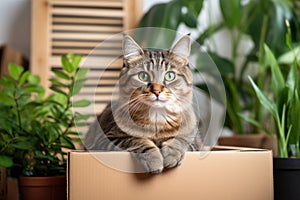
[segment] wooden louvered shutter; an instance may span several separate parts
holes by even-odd
[[[142,0],[32,0],[32,21],[31,62],[30,68],[33,73],[41,76],[41,81],[44,86],[49,87],[51,83],[47,80],[52,76],[51,69],[61,67],[60,60],[60,56],[69,53],[78,54],[86,56],[102,41],[115,34],[135,27],[142,13]],[[97,111],[101,111],[106,103],[110,100],[112,89],[117,80],[122,63],[119,59],[113,63],[104,71],[107,66],[88,64],[84,67],[90,67],[90,72],[87,76],[88,80],[86,84],[92,87],[84,87],[81,93],[82,97],[88,97],[95,92],[95,88],[97,87],[95,99],[96,107]],[[120,52],[121,42],[105,43],[109,48],[96,49],[94,54],[96,55],[98,60],[105,62],[110,56],[114,56],[115,51]],[[99,72],[104,78],[98,83],[98,77]]]

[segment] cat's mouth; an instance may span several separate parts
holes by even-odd
[[[153,95],[155,96],[152,96],[150,100],[151,102],[151,106],[156,107],[158,108],[163,107],[165,106],[167,101],[169,100],[160,95],[158,96]]]

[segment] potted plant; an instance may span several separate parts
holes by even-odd
[[[232,137],[224,138],[219,139],[222,144],[233,145],[240,145],[258,147],[266,146],[271,148],[276,140],[265,134],[254,134],[243,136],[238,136],[248,133],[258,133],[258,129],[245,121],[240,115],[253,117],[258,121],[264,119],[264,112],[262,112],[261,105],[257,103],[257,99],[251,90],[251,86],[247,80],[247,73],[249,73],[249,69],[257,69],[258,73],[254,76],[258,78],[258,85],[263,86],[268,75],[263,70],[263,60],[260,59],[263,52],[263,44],[267,43],[277,56],[286,51],[286,48],[282,48],[284,42],[284,37],[286,30],[284,23],[284,19],[288,19],[294,24],[293,29],[299,29],[299,23],[295,14],[292,3],[288,1],[256,0],[248,1],[244,3],[240,0],[219,0],[218,3],[221,13],[221,19],[215,23],[210,22],[209,26],[204,31],[199,31],[200,25],[199,16],[203,10],[203,4],[209,1],[189,0],[174,0],[169,2],[154,5],[143,17],[138,26],[141,27],[158,27],[170,29],[177,31],[184,26],[194,32],[200,32],[196,38],[196,42],[202,45],[207,51],[215,63],[220,73],[223,80],[226,92],[226,111],[225,126],[240,135]],[[147,39],[150,45],[156,44],[163,47],[170,46],[176,35],[166,35],[158,33],[149,33],[146,29],[145,34],[139,34]],[[227,31],[227,38],[230,42],[226,50],[232,54],[226,57],[220,53],[218,48],[215,48],[214,36],[217,34],[222,34]],[[208,71],[212,70],[207,65],[206,61],[198,58],[195,73]],[[245,38],[253,44],[249,51],[240,56],[240,52]],[[205,84],[198,84],[197,87],[205,90]],[[209,11],[208,15],[213,15],[213,11]],[[199,48],[194,50],[199,53]],[[212,20],[209,16],[207,20]],[[243,144],[240,142],[247,142]]]
[[[271,68],[271,91],[266,91],[255,83],[252,78],[249,78],[258,99],[262,106],[268,111],[274,122],[275,126],[275,130],[269,130],[262,121],[257,121],[253,119],[247,119],[247,120],[266,132],[276,132],[278,143],[278,157],[274,157],[273,161],[274,169],[274,193],[275,199],[298,199],[300,195],[299,187],[300,183],[300,120],[299,116],[300,110],[300,81],[299,77],[300,73],[299,54],[299,47],[294,49],[291,40],[291,32],[289,28],[286,37],[287,46],[292,50],[278,59],[276,59],[273,53],[266,44],[264,47],[265,51],[264,56],[265,66]],[[285,59],[284,68],[280,69],[280,63]],[[289,57],[289,62],[287,62],[287,57]]]
[[[3,75],[0,79],[0,84],[3,88],[0,94],[0,165],[8,168],[10,175],[19,177],[20,192],[22,199],[66,199],[66,179],[65,175],[66,171],[67,149],[75,149],[74,142],[79,142],[78,133],[75,129],[75,120],[80,123],[86,120],[88,116],[77,113],[72,113],[72,107],[81,107],[88,106],[90,102],[84,99],[72,102],[72,98],[78,93],[83,86],[85,74],[89,71],[85,68],[78,68],[82,56],[67,55],[61,57],[62,65],[62,69],[53,69],[55,77],[50,79],[52,85],[50,89],[54,92],[47,97],[44,98],[45,88],[41,86],[39,82],[40,78],[28,71],[24,71],[23,67],[12,64],[9,65],[9,69],[10,75]],[[49,193],[43,194],[39,192],[47,192]]]

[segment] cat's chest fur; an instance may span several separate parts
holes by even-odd
[[[176,136],[181,125],[181,116],[175,112],[169,110],[165,108],[151,108],[147,107],[136,112],[129,113],[131,123],[121,123],[128,119],[124,118],[124,113],[122,111],[118,112],[115,116],[115,120],[121,130],[129,135],[146,138],[153,139],[153,140],[158,139],[167,138]]]

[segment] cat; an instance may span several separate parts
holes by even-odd
[[[187,150],[193,150],[199,146],[201,142],[198,137],[198,123],[192,106],[193,92],[192,86],[193,80],[192,72],[189,67],[189,58],[191,42],[190,36],[186,35],[180,38],[170,50],[155,50],[143,49],[128,35],[124,34],[123,41],[123,67],[120,72],[119,85],[116,99],[109,103],[104,110],[90,127],[85,137],[85,148],[89,150],[108,150],[127,151],[132,152],[148,173],[160,173],[166,168],[172,168],[180,165]]]

